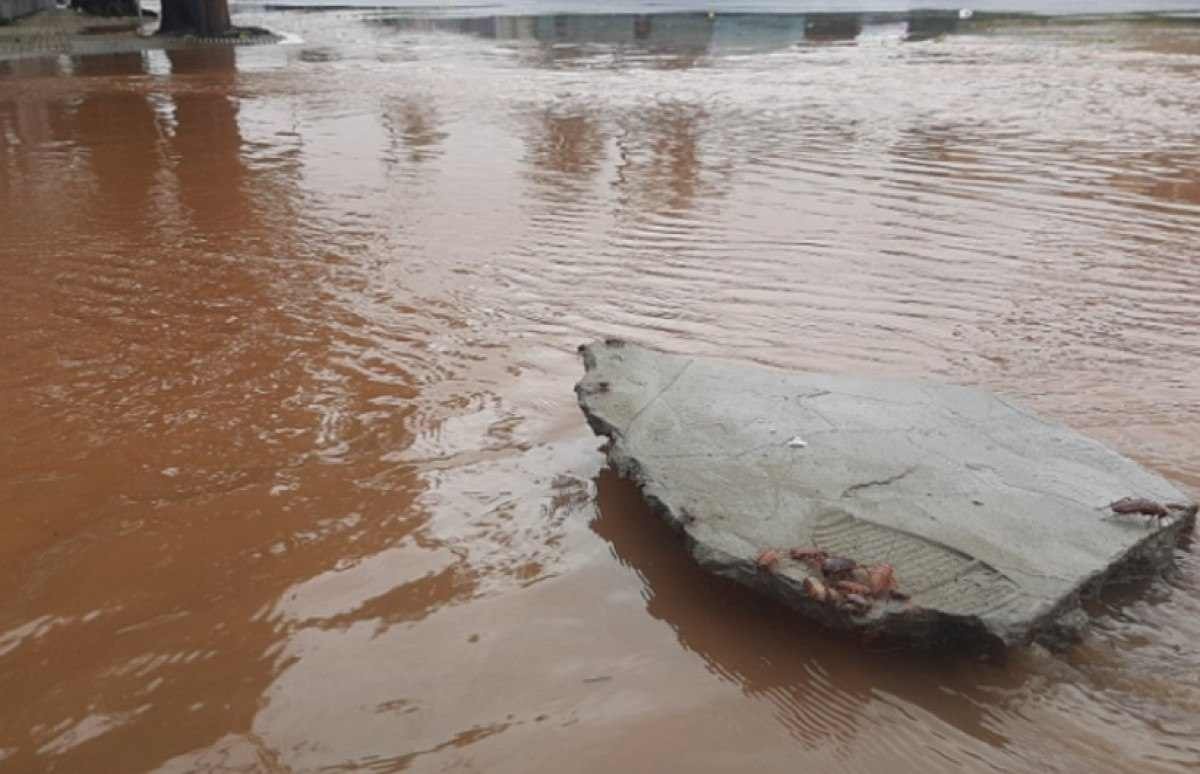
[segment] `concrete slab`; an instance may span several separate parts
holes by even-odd
[[[760,590],[830,626],[887,633],[928,645],[967,640],[1002,647],[1060,635],[1079,628],[1078,595],[1134,562],[1167,563],[1179,532],[1194,525],[1197,505],[1171,483],[1099,443],[982,390],[934,383],[786,372],[736,363],[669,355],[616,339],[581,347],[586,373],[575,389],[591,428],[610,439],[608,458],[619,473],[636,481],[653,507],[682,534],[693,557],[708,570]],[[1161,510],[1130,504],[1122,498],[1143,498]]]

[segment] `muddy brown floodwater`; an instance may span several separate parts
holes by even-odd
[[[991,387],[1107,442],[1193,491],[1200,491],[1200,88],[1200,28],[1162,23],[988,24],[922,42],[899,43],[887,27],[834,20],[795,45],[804,21],[786,17],[573,17],[416,22],[384,13],[243,16],[304,38],[299,45],[0,62],[0,770],[16,772],[657,771],[1185,771],[1200,763],[1200,559],[1190,542],[1178,548],[1178,571],[1111,589],[1093,602],[1090,636],[1067,652],[1019,651],[1005,665],[899,654],[825,634],[696,570],[628,484],[613,477],[574,403],[578,343],[602,335],[626,336],[670,350],[808,369],[935,378]]]

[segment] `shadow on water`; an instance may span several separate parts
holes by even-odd
[[[606,469],[597,479],[597,517],[592,523],[593,532],[610,543],[619,561],[635,570],[643,583],[647,614],[670,625],[683,648],[700,656],[714,673],[738,685],[747,696],[765,699],[774,705],[776,718],[797,740],[814,749],[834,738],[845,748],[870,729],[863,727],[871,715],[862,709],[887,695],[918,707],[991,747],[1004,747],[1008,737],[996,732],[990,716],[997,707],[995,693],[1013,693],[1022,687],[1027,677],[1010,668],[981,663],[945,654],[922,654],[866,643],[814,627],[790,610],[733,583],[709,575],[694,564],[683,549],[679,537],[648,508],[633,485]]]

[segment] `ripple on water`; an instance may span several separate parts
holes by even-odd
[[[22,770],[110,765],[127,770],[482,767],[494,771],[800,768],[936,770],[1183,770],[1200,758],[1199,572],[1194,546],[1180,545],[1178,571],[1121,585],[1089,603],[1095,618],[1088,640],[1068,653],[1020,652],[1005,666],[902,655],[829,637],[694,568],[630,488],[607,473],[573,402],[577,343],[596,335],[623,335],[669,349],[795,368],[924,376],[993,387],[1107,441],[1196,490],[1200,338],[1190,316],[1200,283],[1195,73],[1200,40],[1191,26],[1106,21],[1089,25],[994,23],[911,44],[859,17],[533,16],[430,21],[389,13],[245,15],[304,38],[304,45],[7,65],[0,79],[0,192],[23,207],[0,214],[0,425],[0,499],[8,515],[1,582],[14,593],[0,611],[0,688],[23,699],[4,710],[0,761]]]

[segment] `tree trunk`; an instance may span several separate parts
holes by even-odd
[[[227,0],[162,0],[162,12],[159,33],[175,35],[192,34],[203,37],[214,36],[228,33],[232,28]]]

